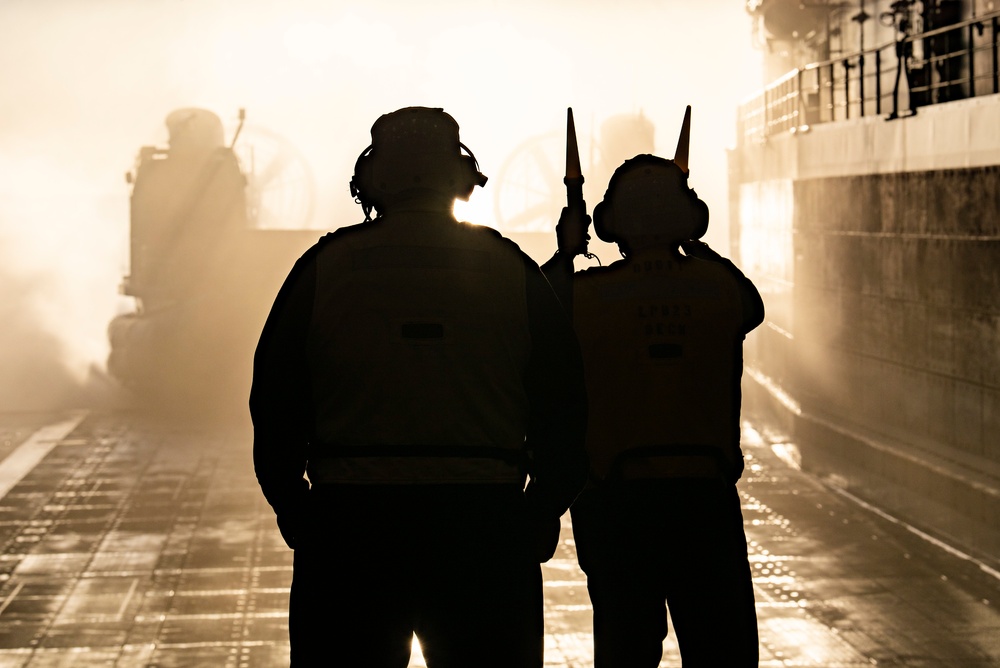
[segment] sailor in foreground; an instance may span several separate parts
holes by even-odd
[[[583,444],[586,402],[579,349],[568,317],[536,264],[496,230],[456,221],[451,208],[486,181],[470,151],[460,142],[457,122],[441,109],[410,107],[380,117],[372,127],[372,144],[359,156],[350,189],[364,210],[365,222],[326,235],[297,262],[276,300],[256,350],[250,405],[254,426],[254,464],[263,493],[275,511],[282,536],[295,553],[289,618],[292,666],[407,666],[414,632],[430,668],[481,666],[543,666],[543,623],[540,563],[550,559],[558,543],[559,519],[584,485],[588,469]]]
[[[590,409],[586,439],[592,479],[571,509],[578,559],[587,576],[594,613],[595,667],[657,667],[667,632],[667,608],[672,618],[685,668],[757,666],[758,658],[756,615],[737,482],[743,470],[740,437],[742,346],[745,335],[763,321],[763,303],[757,290],[738,268],[699,240],[708,228],[708,207],[688,185],[689,107],[674,161],[643,154],[626,161],[612,176],[603,200],[594,210],[593,225],[598,238],[617,244],[624,259],[609,265],[573,273],[572,257],[587,253],[589,219],[579,197],[571,197],[582,174],[569,149],[566,183],[571,196],[557,227],[560,249],[543,268],[571,312],[583,354]]]

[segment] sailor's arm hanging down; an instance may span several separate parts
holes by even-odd
[[[316,280],[312,249],[296,263],[279,292],[262,332],[254,357],[253,380],[249,402],[254,431],[253,454],[255,472],[263,493],[276,514],[279,530],[288,547],[295,548],[298,521],[302,517],[309,485],[305,477],[310,432],[312,403],[305,349],[305,343],[312,306]]]

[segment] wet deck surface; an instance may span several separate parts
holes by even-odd
[[[178,666],[249,667],[287,665],[287,595],[291,574],[291,554],[284,546],[252,474],[248,436],[175,424],[152,424],[128,415],[16,415],[0,417],[0,620],[0,667]],[[1000,665],[1000,578],[979,564],[943,550],[782,462],[766,439],[750,431],[744,444],[751,460],[741,487],[758,604],[762,666],[902,666],[974,668]],[[589,600],[566,523],[557,557],[544,566],[546,601],[546,666],[592,667]],[[663,666],[681,666],[672,636],[666,641]],[[411,665],[424,665],[416,653]]]

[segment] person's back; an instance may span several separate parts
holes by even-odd
[[[289,618],[293,665],[328,665],[338,659],[350,665],[407,666],[411,634],[417,634],[429,666],[542,666],[543,632],[540,562],[549,559],[558,539],[559,519],[584,483],[587,462],[582,448],[585,400],[579,351],[567,317],[537,266],[514,245],[494,231],[454,220],[451,203],[485,181],[471,156],[460,155],[457,123],[441,110],[409,108],[382,117],[373,128],[373,145],[359,158],[351,188],[366,214],[366,222],[328,234],[299,260],[279,294],[258,345],[250,403],[255,428],[254,461],[262,491],[275,510],[281,535],[296,552]]]
[[[436,213],[399,212],[341,232],[316,254],[318,281],[325,286],[314,305],[314,326],[308,345],[319,419],[316,426],[318,441],[352,446],[405,447],[407,466],[391,467],[379,460],[372,475],[398,475],[398,482],[426,481],[429,474],[443,482],[476,482],[516,482],[523,474],[510,462],[521,452],[527,423],[528,402],[522,378],[531,347],[525,300],[525,262],[521,251],[490,229],[462,223]],[[349,471],[355,481],[365,461],[339,456],[333,460],[310,462],[309,476],[312,481],[339,481],[338,471]],[[430,451],[420,467],[415,466],[418,449],[455,447],[480,448],[485,457],[475,463],[475,475],[465,459],[441,457]]]
[[[686,450],[723,458],[731,466],[740,455],[732,429],[739,410],[739,393],[734,394],[733,370],[738,360],[738,342],[742,340],[742,313],[738,288],[732,276],[719,264],[680,255],[667,245],[643,248],[611,267],[578,273],[574,281],[574,324],[579,336],[587,370],[589,402],[600,409],[591,410],[587,436],[592,468],[603,479],[615,465],[627,465],[630,470],[652,470],[657,461],[648,457],[651,448]],[[643,456],[641,464],[627,459]]]
[[[558,254],[545,265],[571,309],[584,360],[589,404],[586,440],[592,479],[571,508],[578,559],[587,576],[594,613],[595,667],[655,668],[660,662],[667,625],[664,603],[669,609],[685,666],[744,667],[757,664],[757,639],[754,600],[736,482],[744,468],[738,439],[743,337],[764,317],[758,292],[733,264],[696,240],[707,231],[708,208],[687,185],[686,166],[647,154],[626,161],[613,175],[604,198],[594,211],[593,226],[600,239],[618,244],[624,259],[609,266],[567,275],[574,246],[565,257]],[[564,228],[563,239],[583,237]]]

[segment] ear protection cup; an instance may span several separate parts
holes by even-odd
[[[613,209],[607,204],[607,194],[606,198],[596,205],[592,214],[592,221],[595,232],[599,239],[608,243],[618,243],[622,240],[615,235],[612,231],[614,228],[614,216]]]
[[[370,144],[359,156],[356,161],[352,178],[350,182],[350,191],[352,198],[358,198],[362,192],[371,192],[371,163],[369,156],[373,148]]]
[[[373,145],[369,145],[359,156],[354,167],[354,173],[349,184],[351,197],[361,205],[366,221],[371,220],[370,213],[379,204],[374,197],[372,156]]]
[[[458,195],[461,199],[466,200],[476,186],[481,187],[485,186],[488,179],[485,175],[480,172],[478,162],[471,150],[463,143],[459,143],[460,148],[465,151],[467,155],[460,156],[459,161],[462,166],[458,171],[461,175],[457,178],[456,188]]]
[[[692,204],[696,210],[694,232],[690,239],[694,240],[701,239],[706,233],[708,228],[710,212],[706,203],[698,197],[693,188],[690,192],[693,200]]]

